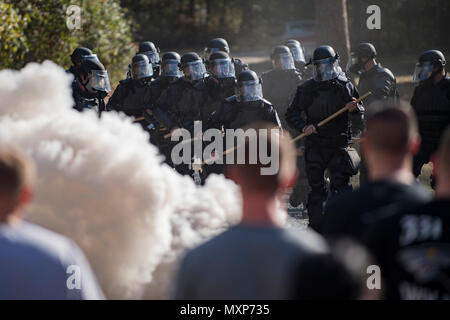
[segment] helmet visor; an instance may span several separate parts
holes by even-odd
[[[313,61],[314,67],[314,72],[313,76],[315,80],[320,82],[322,81],[326,81],[337,78],[340,74],[341,70],[339,66],[338,60],[332,57],[324,59]]]
[[[149,60],[152,65],[158,64],[160,62],[160,58],[158,52],[148,51],[143,53],[141,53],[147,56]]]
[[[162,64],[162,75],[164,76],[177,77],[181,77],[182,75],[182,73],[180,69],[179,68],[179,63],[177,60],[171,59],[167,59],[169,60],[164,60]]]
[[[135,79],[139,79],[151,77],[153,74],[153,69],[149,63],[145,61],[139,61],[137,62],[132,64],[132,78]]]
[[[210,61],[210,71],[214,76],[214,77],[218,79],[235,77],[235,72],[234,65],[230,59],[218,59]]]
[[[83,60],[88,60],[100,62],[98,58],[97,54],[90,54],[92,55],[87,55],[83,56]]]
[[[109,92],[111,91],[110,82],[107,71],[105,70],[91,70],[89,74],[89,83],[91,88],[96,90],[98,91]]]
[[[299,62],[306,63],[306,61],[303,48],[301,47],[293,46],[289,48],[292,54],[293,58],[295,62]]]
[[[261,82],[253,80],[249,80],[249,81],[238,82],[237,87],[237,97],[238,101],[246,102],[257,101],[262,99],[263,98]]]
[[[201,60],[190,62],[189,62],[184,65],[183,69],[186,77],[187,77],[193,81],[195,81],[203,78],[205,73],[206,73],[206,69],[205,66]]]
[[[277,56],[273,61],[273,65],[275,69],[287,70],[291,70],[295,69],[294,59],[290,53],[284,53]]]
[[[417,63],[415,67],[413,78],[413,82],[418,83],[416,82],[424,81],[428,79],[432,76],[433,70],[433,65],[432,63],[427,61],[428,62],[421,63]]]

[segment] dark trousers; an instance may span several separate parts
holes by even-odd
[[[350,190],[350,175],[345,168],[345,163],[344,150],[346,141],[333,141],[333,139],[322,139],[318,137],[311,136],[306,139],[305,144],[305,161],[308,180],[311,190],[308,196],[307,206],[310,226],[317,231],[320,231],[321,224],[323,219],[323,205],[328,196],[324,174],[327,168],[329,172],[330,184],[330,190],[331,194],[336,194],[344,190]]]

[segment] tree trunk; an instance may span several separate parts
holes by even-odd
[[[343,68],[346,66],[350,53],[350,40],[348,27],[347,6],[347,0],[315,0],[316,33],[317,46],[324,45],[330,45],[340,54],[340,63]]]

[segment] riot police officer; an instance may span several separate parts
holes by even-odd
[[[277,46],[272,51],[271,58],[273,69],[262,74],[262,85],[264,96],[276,106],[277,112],[280,116],[281,123],[283,128],[287,128],[287,124],[285,120],[285,113],[296,92],[297,88],[302,82],[302,77],[295,69],[295,64],[291,52],[287,46]]]
[[[210,57],[210,55],[218,51],[222,51],[227,53],[230,54],[230,51],[228,43],[225,39],[221,38],[214,38],[208,42],[207,46],[204,51],[204,57],[207,61]],[[236,74],[238,74],[243,71],[249,69],[248,65],[244,63],[244,62],[237,58],[232,58],[232,62],[233,61]]]
[[[74,108],[79,111],[82,111],[86,109],[91,109],[97,111],[100,117],[102,111],[107,111],[105,104],[104,99],[111,90],[109,78],[107,71],[101,62],[96,59],[84,59],[81,63],[77,76],[76,81],[73,82],[72,86],[73,92],[73,96],[75,103]]]
[[[398,99],[398,94],[396,86],[396,80],[392,72],[376,61],[377,53],[375,47],[370,43],[362,43],[357,46],[356,50],[352,53],[352,57],[348,64],[347,71],[359,75],[359,82],[357,86],[359,92],[372,92],[372,95],[367,98],[365,102],[365,109],[368,114],[370,111],[370,105],[376,101],[381,101],[389,99]],[[357,118],[352,120],[352,126],[353,134],[357,136],[364,130],[364,123]],[[360,170],[360,185],[366,183],[368,179],[367,174],[367,170],[364,162],[362,160]]]
[[[210,76],[199,82],[195,86],[195,90],[193,90],[194,100],[201,112],[202,128],[204,131],[211,128],[222,129],[222,124],[220,120],[220,115],[222,104],[224,99],[233,95],[235,88],[235,74],[234,65],[228,54],[222,51],[217,51],[210,55],[207,68]],[[223,165],[217,164],[210,164],[203,167],[202,177],[203,181],[209,174],[214,173],[218,174],[223,173]]]
[[[297,70],[301,75],[303,79],[309,79],[312,75],[312,71],[307,64],[305,55],[305,51],[301,44],[298,40],[292,39],[290,39],[285,42],[285,46],[287,46],[291,52],[292,55],[294,60],[295,66]]]
[[[156,102],[164,91],[168,88],[171,83],[178,79],[183,75],[180,69],[180,55],[176,52],[165,52],[161,58],[161,75],[150,83],[150,88],[152,101],[146,108],[143,115],[147,123],[147,128],[150,134],[150,139],[152,143],[158,147],[160,151],[165,157],[165,162],[172,166],[170,158],[170,153],[172,145],[171,140],[163,137],[167,136],[170,132],[169,129],[160,124],[155,118],[155,114],[165,116],[165,111],[158,108]]]
[[[82,61],[85,56],[92,55],[92,51],[90,49],[83,47],[77,47],[73,52],[70,57],[73,64],[73,65],[69,67],[69,69],[65,71],[73,74],[75,78],[77,77],[79,68],[80,68],[81,64]]]
[[[210,55],[208,62],[208,71],[210,76],[195,85],[194,98],[200,109],[203,128],[203,130],[207,130],[209,128],[216,128],[221,129],[221,124],[217,120],[218,114],[220,113],[221,105],[224,99],[235,94],[235,72],[234,65],[228,54],[222,51],[217,51]]]
[[[350,124],[348,111],[344,113],[319,128],[317,124],[345,106],[352,112],[357,112],[362,116],[362,107],[355,102],[359,95],[356,89],[340,70],[339,63],[339,56],[331,46],[322,46],[315,49],[311,62],[314,67],[314,77],[298,87],[296,95],[286,114],[286,120],[291,127],[306,134],[305,145],[305,153],[306,171],[311,191],[308,196],[307,208],[311,227],[319,230],[323,212],[323,204],[327,197],[327,191],[324,176],[325,170],[329,169],[330,179],[330,190],[334,194],[350,188],[349,179],[354,174],[358,159],[355,158],[354,150],[348,150],[349,130]],[[306,119],[301,116],[305,111]]]
[[[273,124],[281,129],[281,124],[276,110],[272,104],[263,97],[261,81],[253,70],[247,70],[242,72],[237,76],[236,89],[236,94],[230,97],[226,98],[223,104],[221,114],[221,121],[225,129],[236,129],[245,127],[251,124],[251,123],[261,121],[274,123]]]
[[[192,132],[194,127],[194,121],[201,120],[201,113],[199,107],[194,101],[192,92],[196,83],[203,80],[207,71],[201,58],[194,51],[183,55],[180,61],[180,67],[184,74],[183,77],[177,79],[168,86],[161,94],[154,105],[153,115],[160,125],[172,132],[177,128],[184,128]],[[177,171],[182,174],[189,174],[189,168],[187,164],[183,164],[176,167]]]
[[[347,70],[360,76],[358,85],[357,86],[359,92],[367,92],[371,91],[372,95],[367,98],[365,102],[365,109],[369,111],[370,105],[376,100],[397,99],[398,95],[396,83],[396,80],[392,72],[376,61],[377,53],[375,47],[370,43],[360,43],[352,54],[352,58],[349,62]]]
[[[298,87],[303,81],[300,73],[296,71],[294,61],[290,49],[286,46],[277,46],[272,50],[271,57],[273,66],[273,70],[266,72],[262,74],[262,83],[264,96],[276,106],[283,128],[288,128],[285,118],[286,112],[296,93]],[[306,204],[306,196],[309,191],[307,179],[305,173],[305,166],[303,153],[304,149],[303,145],[303,141],[299,141],[296,146],[298,150],[297,164],[299,173],[297,182],[291,194],[288,206],[288,213],[294,215],[295,209],[304,203],[303,208]],[[290,129],[291,136],[299,135],[297,131]]]
[[[137,54],[132,58],[131,67],[131,77],[120,81],[107,105],[107,110],[114,110],[118,112],[123,112],[128,116],[136,118],[140,118],[142,115],[145,107],[151,103],[151,93],[149,87],[153,73],[153,69],[146,55],[142,54]]]
[[[450,80],[447,74],[446,65],[446,60],[442,52],[435,50],[429,50],[421,54],[415,68],[413,79],[418,85],[415,89],[412,97],[411,104],[417,115],[419,127],[419,132],[422,139],[421,147],[419,152],[414,159],[414,165],[413,169],[416,176],[420,175],[422,166],[430,161],[430,157],[436,151],[444,130],[450,123]],[[434,184],[434,179],[431,183]]]
[[[160,58],[159,53],[160,51],[158,47],[156,47],[154,43],[149,41],[144,41],[146,42],[141,42],[139,45],[139,49],[137,53],[146,55],[148,58],[153,67],[153,76],[155,77],[159,76],[160,72]]]

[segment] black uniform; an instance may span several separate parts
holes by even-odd
[[[450,199],[438,199],[411,209],[406,209],[401,206],[384,209],[385,218],[380,219],[370,230],[366,236],[365,243],[378,260],[385,285],[385,298],[390,299],[423,300],[450,300]]]
[[[437,149],[444,130],[450,123],[450,78],[447,76],[435,85],[429,80],[422,82],[419,86],[415,88],[411,103],[417,115],[420,135],[422,140],[420,150],[414,159],[414,175],[419,176],[423,165],[429,162],[431,156]]]
[[[277,112],[271,103],[265,99],[249,102],[239,102],[236,96],[234,94],[233,96],[226,98],[223,104],[221,116],[221,121],[223,124],[225,129],[237,129],[245,127],[252,123],[261,121],[265,122],[269,122],[281,128],[281,124]]]
[[[107,105],[107,109],[119,112],[124,112],[127,116],[131,116],[137,118],[142,116],[144,109],[152,103],[152,96],[150,88],[150,82],[146,82],[129,78],[120,81],[113,94],[109,100]]]
[[[82,88],[78,81],[72,81],[72,94],[74,102],[73,108],[80,112],[86,110],[93,110],[99,114],[104,111],[108,111],[107,107],[106,107],[104,99],[101,95],[97,94],[91,93]]]
[[[300,131],[307,125],[314,124],[317,129],[317,134],[313,134],[305,138],[305,153],[306,171],[311,191],[308,197],[307,207],[311,226],[318,229],[320,224],[324,202],[327,198],[327,191],[324,176],[324,172],[328,167],[330,175],[330,192],[336,193],[350,188],[349,182],[350,176],[354,174],[349,166],[346,148],[348,147],[350,121],[348,112],[342,114],[318,129],[317,124],[343,107],[354,98],[360,97],[357,90],[344,75],[340,74],[336,79],[320,82],[310,79],[298,88],[296,95],[286,114],[286,120],[291,127]],[[362,117],[362,109],[355,110]],[[302,117],[303,111],[306,115],[306,122]]]
[[[372,69],[361,73],[358,85],[358,92],[364,94],[370,91],[372,94],[364,102],[366,113],[368,116],[371,111],[370,105],[375,102],[390,99],[399,99],[396,84],[396,79],[390,70],[381,66],[380,64],[376,64]],[[352,127],[353,135],[359,135],[364,130],[364,123],[358,119],[352,118]],[[360,185],[368,182],[367,168],[364,161],[361,161],[360,172]]]

